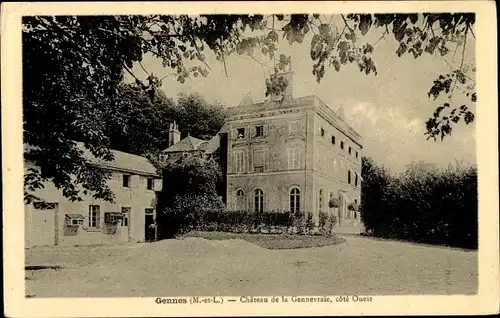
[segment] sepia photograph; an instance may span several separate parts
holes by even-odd
[[[478,159],[478,108],[478,14],[473,10],[461,12],[425,11],[384,12],[362,10],[279,10],[282,6],[266,13],[176,13],[160,10],[150,13],[124,14],[33,14],[20,16],[19,79],[22,162],[19,180],[24,184],[22,196],[24,299],[151,298],[150,304],[239,304],[292,303],[304,306],[374,303],[381,296],[478,296],[480,286]],[[489,207],[492,214],[498,214],[498,192],[496,206]]]

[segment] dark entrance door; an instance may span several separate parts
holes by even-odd
[[[155,233],[154,218],[153,214],[146,214],[145,217],[145,240],[148,241],[154,241],[155,239]]]

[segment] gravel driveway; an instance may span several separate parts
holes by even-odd
[[[326,247],[290,250],[268,250],[241,240],[212,241],[199,238],[190,238],[149,243],[112,246],[76,247],[53,247],[26,249],[26,265],[61,265],[61,269],[26,270],[26,294],[32,297],[139,297],[213,295],[338,295],[343,294],[376,295],[427,294],[473,294],[477,292],[478,279],[477,252],[424,246],[345,235],[346,243]]]

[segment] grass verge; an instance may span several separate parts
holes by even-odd
[[[345,242],[343,238],[333,235],[328,237],[322,236],[278,234],[259,234],[239,233],[217,232],[193,231],[183,236],[184,237],[198,237],[210,240],[218,240],[241,239],[266,249],[276,250],[279,249],[292,249],[307,248],[329,246]]]

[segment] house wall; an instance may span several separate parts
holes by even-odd
[[[229,209],[236,209],[236,191],[241,188],[245,194],[245,208],[254,209],[254,191],[258,188],[264,191],[264,210],[290,210],[289,194],[292,187],[298,187],[301,195],[301,210],[308,210],[312,208],[311,193],[312,174],[309,170],[314,158],[310,153],[313,138],[307,134],[308,128],[313,124],[312,104],[302,104],[293,109],[274,109],[269,106],[245,116],[236,115],[229,120],[228,124],[227,181],[227,205]],[[295,167],[289,166],[288,150],[292,148],[299,149],[298,163]],[[256,167],[255,155],[256,151],[264,151],[264,166],[262,171],[258,171]],[[244,171],[237,171],[237,152],[243,153],[244,163]],[[264,132],[263,136],[256,136],[255,128],[262,125]],[[238,138],[238,128],[245,128],[244,138]]]
[[[264,196],[264,211],[275,211],[277,210],[286,211],[290,210],[290,192],[295,186],[300,190],[300,207],[301,211],[312,211],[312,200],[306,200],[312,196],[312,188],[306,188],[306,179],[312,180],[311,176],[305,178],[303,170],[293,172],[284,172],[268,174],[238,175],[230,176],[228,180],[228,210],[234,210],[238,209],[236,202],[236,193],[239,188],[245,192],[243,209],[254,210],[255,189],[262,189]]]
[[[45,183],[44,188],[37,190],[34,194],[49,203],[57,203],[57,209],[47,211],[35,209],[33,204],[25,205],[25,239],[26,246],[45,245],[70,245],[109,244],[129,241],[136,242],[145,241],[145,208],[153,208],[153,216],[156,217],[155,211],[156,205],[156,191],[147,189],[147,176],[131,175],[130,187],[126,188],[122,186],[123,173],[114,171],[108,184],[115,195],[114,204],[106,201],[95,199],[88,195],[83,196],[83,202],[72,202],[65,198],[60,190],[56,189],[52,183]],[[119,227],[115,234],[106,234],[104,218],[105,212],[121,212],[121,207],[131,207],[130,214],[128,218],[129,227]],[[65,214],[80,214],[84,216],[83,225],[79,226],[76,235],[70,235],[65,228]],[[99,228],[89,228],[89,205],[98,205],[100,210]],[[54,226],[52,230],[46,221],[52,217]],[[52,235],[54,240],[46,239]],[[31,165],[27,164],[26,169]]]
[[[229,122],[228,165],[228,174],[227,201],[229,209],[236,209],[237,205],[236,192],[239,188],[245,192],[244,204],[246,208],[253,209],[254,203],[254,191],[258,188],[264,191],[264,209],[271,210],[280,209],[289,210],[289,191],[292,186],[299,186],[301,193],[301,210],[312,212],[317,221],[319,210],[319,190],[323,188],[323,210],[327,212],[330,195],[339,198],[341,190],[350,200],[360,202],[361,176],[361,137],[327,106],[316,97],[307,97],[296,100],[291,104],[278,105],[262,103],[233,109]],[[288,148],[299,147],[301,151],[300,166],[294,170],[290,170],[288,164]],[[264,172],[255,172],[253,154],[259,149],[264,150],[266,162]],[[244,171],[237,171],[236,152],[244,152]],[[255,126],[264,126],[264,137],[255,137]],[[300,129],[291,134],[291,123],[300,123]],[[244,138],[238,138],[238,128],[245,128]],[[346,210],[348,202],[342,197],[343,209]],[[351,183],[348,183],[348,170],[351,170]],[[358,176],[358,183],[354,185],[356,173]],[[332,143],[332,136],[335,136],[335,144]],[[347,215],[347,211],[341,211],[342,215]],[[341,142],[345,144],[341,150]],[[320,133],[323,128],[324,134]]]
[[[313,188],[316,216],[319,212],[320,190],[323,189],[323,211],[331,211],[328,208],[328,202],[331,193],[333,197],[341,198],[342,207],[338,211],[339,215],[345,218],[353,218],[354,214],[346,209],[348,202],[340,194],[341,190],[352,201],[356,200],[359,205],[360,201],[361,179],[361,147],[359,139],[345,131],[339,119],[332,118],[320,111],[315,114],[314,123],[314,141],[315,149],[314,158]],[[351,183],[348,182],[348,170],[351,170]],[[355,181],[355,177],[358,173],[358,181],[356,185]],[[332,142],[332,136],[335,136],[335,143]],[[341,148],[341,142],[344,142],[344,149]],[[351,147],[351,152],[349,155],[349,147]],[[358,154],[356,158],[356,151]]]

